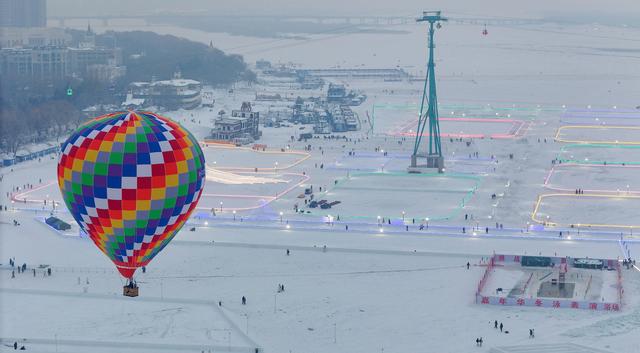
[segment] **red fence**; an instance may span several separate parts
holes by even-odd
[[[514,297],[502,297],[495,295],[483,295],[482,293],[487,282],[497,262],[506,262],[519,263],[522,256],[514,255],[510,255],[494,254],[491,258],[479,283],[477,288],[475,301],[480,304],[514,306],[532,306],[539,307],[580,309],[610,311],[619,311],[622,306],[624,290],[622,284],[622,273],[621,266],[618,260],[602,259],[608,268],[614,268],[617,272],[617,281],[618,297],[616,302],[598,302],[594,301],[563,299],[536,298]],[[569,258],[551,257],[554,263],[565,264],[569,263]],[[523,295],[532,278],[533,273],[527,281],[523,290]]]
[[[477,299],[480,294],[483,290],[486,283],[487,282],[491,272],[493,270],[495,263],[495,255],[493,255],[490,259],[485,269],[485,271],[482,278],[478,284],[476,295],[476,302],[477,304]]]
[[[622,284],[622,270],[621,266],[619,262],[617,262],[616,270],[617,272],[617,278],[618,298],[619,305],[622,306],[624,290]]]

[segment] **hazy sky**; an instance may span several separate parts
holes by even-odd
[[[301,0],[127,0],[48,0],[49,14],[55,16],[64,14],[75,15],[92,15],[104,13],[114,14],[139,13],[151,13],[159,11],[207,11],[219,13],[254,14],[339,14],[352,15],[363,14],[418,15],[422,10],[439,9],[451,13],[486,16],[540,17],[553,16],[593,18],[598,14],[604,14],[609,20],[617,18],[640,23],[640,0],[461,0],[360,0],[356,1],[342,0],[321,0],[315,1]]]

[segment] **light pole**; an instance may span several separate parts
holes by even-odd
[[[236,218],[236,210],[233,210],[233,219],[235,222]]]
[[[429,226],[429,217],[427,217],[426,219],[425,217],[426,223],[426,227],[428,230]]]
[[[280,223],[284,222],[283,221],[283,212],[281,211],[279,212],[280,218]]]
[[[381,222],[381,216],[377,216],[377,222],[379,226]]]
[[[220,212],[222,212],[223,206],[223,201],[220,201]]]
[[[404,210],[402,212],[402,218],[404,224],[405,218],[405,214],[406,214]]]

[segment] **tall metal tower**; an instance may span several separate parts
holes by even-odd
[[[436,85],[434,55],[434,36],[435,28],[440,28],[442,23],[448,20],[441,16],[441,11],[424,11],[422,17],[415,20],[418,22],[429,22],[428,43],[429,53],[427,69],[422,98],[414,148],[411,158],[410,172],[419,172],[419,167],[437,168],[439,172],[444,172],[444,159],[442,155],[440,130],[439,126]],[[428,153],[426,156],[419,153],[422,138],[427,123],[429,127],[429,144]],[[418,157],[427,157],[427,166],[422,166],[418,165]]]

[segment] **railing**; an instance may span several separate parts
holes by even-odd
[[[524,296],[526,292],[527,288],[531,282],[532,281],[533,273],[534,272],[532,272],[529,277],[527,281],[525,283],[522,290],[522,295]]]
[[[592,281],[592,275],[590,275],[585,292],[583,298],[584,299],[586,299],[586,297],[590,289]]]

